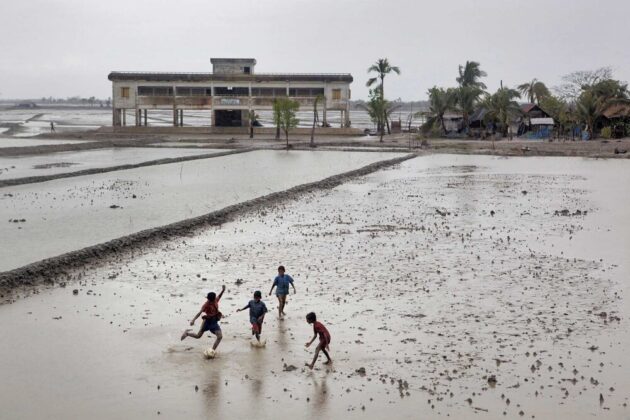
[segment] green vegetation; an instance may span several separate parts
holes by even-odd
[[[387,58],[379,59],[367,69],[368,73],[377,73],[377,77],[372,77],[366,82],[366,86],[370,87],[380,80],[380,84],[377,86],[376,91],[380,93],[381,100],[385,102],[384,86],[384,82],[385,76],[391,73],[395,73],[399,75],[401,74],[399,67],[390,65],[390,64]],[[385,117],[384,125],[387,125],[388,134],[391,134],[389,123],[389,119]],[[381,133],[384,127],[376,127]]]
[[[451,88],[447,89],[435,87],[428,90],[429,100],[429,111],[425,113],[421,113],[417,114],[427,116],[427,120],[422,127],[422,131],[426,133],[436,128],[439,128],[442,135],[445,135],[447,130],[444,121],[444,114],[449,111],[455,109],[457,101],[457,89]]]
[[[517,86],[517,90],[523,95],[527,98],[530,103],[534,103],[540,106],[540,101],[544,98],[550,96],[550,92],[544,83],[534,78],[530,82],[521,84],[522,85]]]
[[[296,118],[296,113],[299,109],[299,102],[283,97],[282,97],[275,100],[273,106],[274,121],[277,125],[277,129],[281,129],[285,134],[287,150],[289,147],[289,131],[294,128],[299,124],[299,119]]]

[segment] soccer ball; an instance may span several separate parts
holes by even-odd
[[[251,346],[254,347],[261,348],[266,346],[266,340],[264,339],[260,341],[260,342],[254,339],[250,341]]]
[[[209,348],[208,349],[204,350],[203,354],[206,359],[213,359],[216,355],[215,349]]]

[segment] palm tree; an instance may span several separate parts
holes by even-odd
[[[318,113],[317,106],[319,101],[325,101],[325,96],[320,94],[315,97],[314,101],[313,116],[313,123],[311,133],[310,144],[311,148],[315,146],[314,141],[314,134],[316,125],[318,121]]]
[[[444,121],[444,115],[446,112],[454,109],[457,102],[457,90],[453,88],[444,89],[435,86],[428,90],[429,102],[429,111],[415,114],[419,116],[422,115],[427,116],[427,121],[423,124],[422,128],[425,132],[435,127],[440,127],[442,134],[446,134],[446,129]]]
[[[481,70],[479,62],[471,61],[466,61],[465,66],[459,65],[459,75],[456,79],[460,87],[475,87],[485,91],[486,85],[478,79],[488,76],[486,72]]]
[[[461,86],[455,90],[456,96],[456,104],[458,109],[462,114],[464,129],[467,129],[469,125],[469,116],[474,113],[476,106],[483,91],[479,88],[474,86]]]
[[[549,96],[550,92],[544,83],[534,78],[530,82],[521,84],[517,86],[517,90],[523,95],[527,97],[530,103],[535,103],[540,106],[540,101],[544,98]]]
[[[384,80],[385,76],[393,72],[400,75],[400,71],[399,67],[395,66],[391,66],[387,58],[380,58],[373,64],[368,68],[367,72],[370,73],[375,72],[379,76],[370,78],[366,83],[366,87],[370,87],[380,79],[380,85],[376,87],[380,91],[381,99],[385,100],[384,91]],[[388,118],[385,122],[388,130],[388,134],[392,133],[389,126]]]
[[[511,119],[521,114],[521,107],[515,99],[520,98],[520,94],[517,90],[506,87],[501,87],[493,95],[487,95],[483,103],[484,106],[487,110],[486,119],[496,121],[500,126],[503,137],[507,135],[509,126]],[[493,149],[494,147],[494,140],[493,142]]]
[[[382,97],[378,88],[369,90],[369,99],[367,103],[358,104],[358,106],[366,110],[371,119],[374,123],[380,136],[380,142],[383,142],[385,122],[394,111],[398,109],[401,105],[394,105]]]

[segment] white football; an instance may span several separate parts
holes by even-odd
[[[210,359],[214,358],[216,355],[215,349],[209,348],[205,350],[204,351],[203,353],[205,358]]]

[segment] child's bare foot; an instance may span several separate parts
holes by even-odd
[[[332,359],[330,359],[326,361],[322,364],[327,365],[332,364]]]
[[[314,370],[313,369],[314,366],[308,363],[305,363],[305,366],[309,368],[310,370]]]
[[[186,329],[183,333],[181,337],[181,341],[182,341],[187,337],[189,332],[191,331],[190,329]]]

